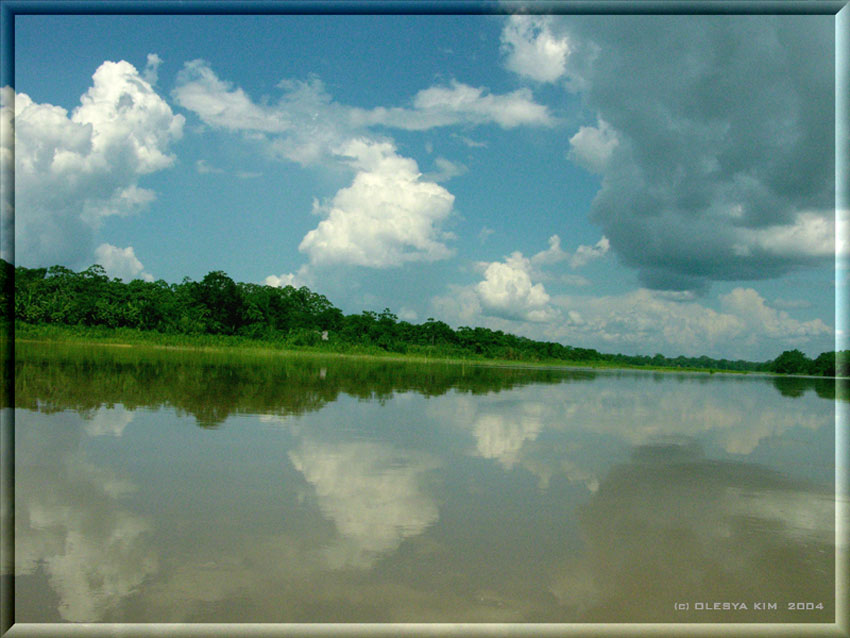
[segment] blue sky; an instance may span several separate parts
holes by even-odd
[[[100,262],[113,277],[178,280],[222,269],[237,281],[310,286],[347,312],[388,308],[415,323],[433,316],[454,326],[475,325],[612,352],[767,359],[795,346],[814,356],[835,346],[835,284],[846,282],[846,242],[837,245],[842,261],[835,269],[836,225],[841,238],[846,216],[834,213],[834,18],[830,16],[16,16],[15,87],[3,92],[3,126],[15,125],[15,262],[28,267],[60,263],[78,270]]]

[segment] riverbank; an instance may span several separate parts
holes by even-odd
[[[20,323],[15,326],[14,342],[49,343],[126,348],[141,347],[176,350],[191,350],[208,352],[265,354],[269,355],[342,357],[366,360],[473,365],[500,367],[528,367],[549,369],[592,370],[638,370],[660,372],[751,375],[771,375],[766,372],[723,370],[712,368],[627,365],[620,362],[594,361],[572,361],[557,359],[498,359],[481,356],[451,356],[429,346],[412,346],[410,351],[403,353],[387,351],[375,346],[365,346],[340,343],[322,343],[318,345],[293,345],[283,340],[264,340],[238,336],[169,334],[125,328],[108,328],[96,326],[33,325]]]

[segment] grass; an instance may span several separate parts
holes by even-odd
[[[294,345],[284,340],[267,340],[238,336],[200,334],[196,335],[170,334],[126,328],[110,328],[99,326],[32,325],[19,322],[15,326],[14,341],[31,342],[50,342],[68,344],[120,347],[148,347],[170,349],[187,349],[203,351],[249,352],[253,354],[349,357],[365,360],[381,360],[385,361],[450,363],[507,367],[573,368],[596,369],[630,369],[659,372],[673,372],[750,374],[749,371],[715,370],[717,369],[655,366],[642,366],[603,361],[571,361],[558,359],[534,360],[488,358],[484,356],[454,356],[427,346],[419,346],[414,352],[402,353],[386,351],[376,346],[364,346],[330,341],[319,345]]]

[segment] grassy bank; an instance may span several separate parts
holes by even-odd
[[[126,328],[109,328],[98,326],[33,325],[19,322],[15,327],[14,341],[44,342],[121,347],[145,347],[260,354],[328,356],[411,362],[434,362],[492,366],[603,369],[629,369],[664,372],[679,372],[739,374],[748,374],[747,371],[734,371],[692,367],[641,366],[601,361],[573,361],[558,359],[497,359],[471,355],[458,356],[447,353],[436,347],[412,345],[406,353],[389,352],[376,346],[353,345],[342,342],[324,342],[318,345],[294,345],[285,339],[267,340],[237,336],[198,334],[170,334]]]

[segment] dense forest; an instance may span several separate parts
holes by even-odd
[[[279,287],[233,281],[224,271],[213,271],[197,282],[185,277],[179,284],[155,281],[109,279],[103,267],[96,264],[78,273],[59,265],[48,268],[24,268],[0,260],[0,309],[3,322],[33,325],[88,326],[130,329],[176,335],[229,335],[284,345],[332,351],[386,352],[446,357],[581,363],[745,371],[758,371],[825,376],[847,376],[850,351],[826,352],[812,360],[799,350],[785,351],[772,361],[759,362],[682,356],[606,354],[596,350],[535,340],[487,328],[462,326],[456,329],[431,317],[420,325],[401,320],[387,308],[381,312],[367,311],[346,315],[325,297],[304,287]]]

